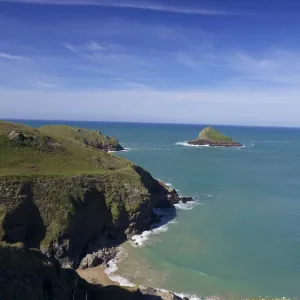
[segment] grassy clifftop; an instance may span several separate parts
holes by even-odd
[[[123,150],[125,149],[121,146],[116,138],[103,135],[99,130],[92,130],[81,128],[74,128],[70,126],[60,125],[50,125],[46,126],[40,127],[40,131],[49,134],[54,134],[63,137],[76,140],[101,150],[112,151],[116,151]]]
[[[0,176],[15,175],[77,175],[83,173],[99,173],[126,170],[132,173],[131,167],[133,164],[126,160],[92,148],[77,140],[60,136],[53,134],[46,134],[42,131],[18,124],[6,122],[0,122],[0,149],[1,153],[0,160]]]

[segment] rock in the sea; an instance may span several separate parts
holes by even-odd
[[[185,203],[190,202],[195,200],[191,197],[181,196],[183,197],[180,197],[182,202],[185,204]]]
[[[207,145],[207,146],[226,147],[240,147],[243,145],[240,143],[235,141],[229,137],[222,134],[218,132],[218,131],[211,127],[205,127],[200,133],[198,138],[194,140],[188,141],[188,144],[193,145],[198,145],[202,146]]]

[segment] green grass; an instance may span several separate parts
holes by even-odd
[[[201,131],[199,135],[199,139],[211,141],[228,142],[232,142],[232,140],[231,138],[220,133],[218,131],[211,127],[206,127]]]
[[[40,127],[40,131],[47,134],[52,134],[63,137],[76,140],[90,145],[97,148],[100,143],[105,146],[106,145],[110,145],[114,147],[120,146],[117,139],[112,137],[108,137],[104,135],[98,130],[92,130],[81,128],[74,128],[70,126],[62,125],[50,125],[46,126]]]
[[[0,122],[0,176],[15,175],[68,175],[87,173],[100,173],[131,168],[132,164],[129,161],[95,149],[73,139],[68,139],[51,134],[45,134],[38,130],[26,126],[5,122]],[[12,131],[21,131],[31,136],[34,136],[36,140],[34,145],[25,145],[9,140],[8,135]],[[53,143],[61,145],[59,149],[47,149],[47,145],[43,144],[45,137],[51,137]]]

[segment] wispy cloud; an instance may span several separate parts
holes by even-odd
[[[121,8],[127,8],[156,11],[185,14],[196,15],[229,15],[233,13],[221,10],[205,9],[201,9],[197,7],[189,7],[170,5],[165,4],[151,3],[146,1],[140,2],[142,1],[120,1],[98,0],[9,0],[0,0],[0,2],[9,2],[28,3],[48,5],[88,5],[101,6]]]
[[[74,53],[77,53],[78,52],[75,46],[74,46],[69,43],[64,43],[63,46]]]
[[[8,53],[0,52],[0,59],[15,60],[23,60],[26,59],[22,56],[13,55],[9,54]]]
[[[87,48],[92,51],[101,51],[106,49],[106,47],[102,46],[102,45],[95,41],[89,41],[86,45]]]
[[[41,87],[46,88],[57,88],[61,87],[60,85],[52,84],[47,82],[41,81],[37,81],[36,84]]]

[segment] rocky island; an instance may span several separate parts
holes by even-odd
[[[109,151],[120,151],[125,150],[120,144],[117,138],[104,135],[101,131],[97,130],[91,130],[83,128],[75,128],[70,126],[62,125],[48,125],[40,128],[40,131],[45,133],[50,134],[58,135],[66,138],[73,139],[100,150]]]
[[[205,127],[200,133],[197,139],[186,142],[191,145],[205,145],[219,147],[240,147],[243,145],[242,144],[231,139],[231,138],[220,133],[218,131],[211,127]]]
[[[0,299],[61,300],[70,299],[79,300],[122,299],[182,299],[171,292],[142,287],[126,288],[89,283],[78,275],[75,270],[79,267],[83,269],[92,266],[104,264],[115,255],[115,247],[133,235],[149,229],[153,223],[157,221],[157,215],[153,214],[154,208],[167,207],[175,211],[174,205],[182,199],[175,190],[170,189],[153,178],[149,172],[127,160],[99,150],[77,136],[87,131],[79,129],[49,126],[37,129],[14,123],[0,121]],[[101,135],[96,133],[91,137],[91,141]],[[75,134],[73,138],[66,132]]]

